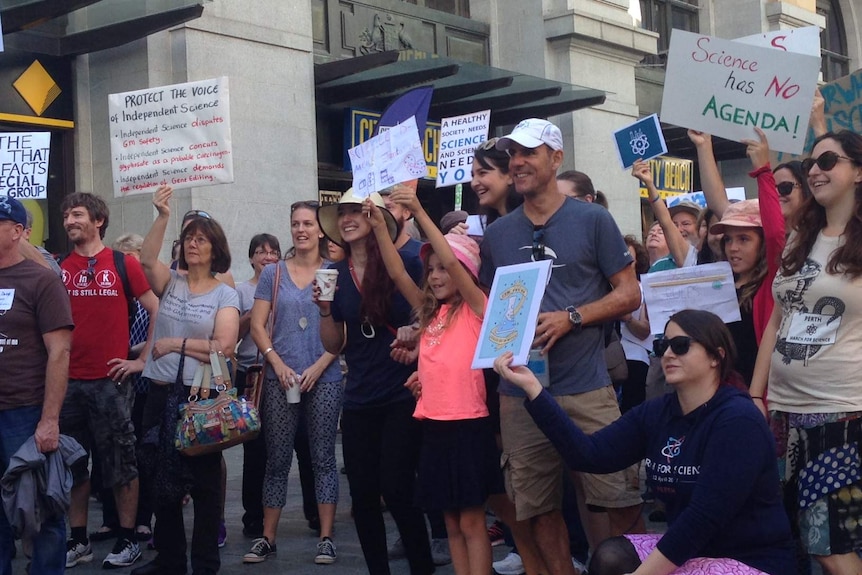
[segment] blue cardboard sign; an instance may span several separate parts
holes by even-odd
[[[658,116],[653,114],[614,132],[614,138],[619,158],[624,169],[630,168],[638,159],[647,160],[667,153],[667,147],[659,123]]]

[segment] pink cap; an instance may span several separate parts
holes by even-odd
[[[479,252],[479,246],[477,242],[467,235],[455,234],[446,234],[444,237],[458,260],[464,265],[474,278],[478,279],[478,275],[481,264]],[[430,243],[424,243],[420,250],[420,257],[425,261],[433,249]]]
[[[709,230],[711,234],[724,234],[727,227],[762,227],[761,217],[759,207],[759,202],[756,198],[749,200],[745,200],[730,204],[726,209],[720,221],[712,225]]]

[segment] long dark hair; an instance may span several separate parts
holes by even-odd
[[[796,160],[779,164],[773,171],[773,175],[782,169],[786,169],[791,172],[794,179],[800,186],[803,202],[812,197],[812,193],[810,189],[806,175],[803,171],[801,161]],[[798,217],[798,212],[802,210],[798,210],[789,217],[788,225],[788,229],[792,229]]]
[[[737,354],[737,350],[730,332],[724,322],[716,315],[710,312],[701,310],[686,309],[673,314],[668,321],[676,324],[694,341],[702,345],[710,356],[718,362],[720,379],[721,383],[730,383],[735,384],[735,380],[740,379],[734,370]],[[725,351],[723,356],[721,350]]]
[[[796,273],[802,268],[812,249],[821,231],[827,224],[825,208],[811,195],[799,208],[794,227],[795,233],[781,260],[781,272],[783,276],[790,276]],[[862,252],[859,248],[862,243],[862,182],[857,184],[854,192],[855,202],[852,214],[844,230],[844,243],[830,255],[826,269],[829,274],[845,274],[856,280],[862,273]],[[837,133],[828,132],[815,140],[814,146],[826,139],[831,139],[837,142],[846,156],[857,166],[862,166],[862,136],[847,130],[843,130]]]
[[[383,261],[379,246],[374,233],[370,232],[365,238],[367,259],[361,289],[360,315],[373,325],[380,326],[388,324],[388,314],[391,300],[396,290],[395,284],[390,277]],[[343,247],[347,258],[351,256],[350,244],[346,242]]]
[[[498,170],[504,174],[509,174],[509,159],[508,154],[504,151],[496,149],[493,145],[481,145],[474,151],[474,158],[485,170]],[[524,199],[515,189],[514,184],[509,184],[506,197],[506,213],[509,213],[523,203]],[[503,215],[496,209],[479,205],[479,213],[485,215],[485,228]]]
[[[707,227],[707,236],[703,239],[703,244],[697,255],[697,265],[712,263],[722,260],[722,254],[714,254],[708,242],[710,221],[715,214],[715,211],[711,208],[708,207],[701,211],[698,219],[697,228],[700,229],[702,222],[705,222]]]

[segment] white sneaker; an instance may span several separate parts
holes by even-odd
[[[492,563],[492,568],[497,575],[523,575],[525,571],[520,555],[514,552],[510,552],[504,559]]]
[[[127,539],[121,539],[115,545],[111,553],[107,555],[103,562],[102,569],[110,569],[126,567],[130,566],[136,562],[142,556],[138,543]]]
[[[93,559],[93,553],[92,548],[89,542],[85,545],[79,542],[68,541],[67,545],[66,568],[71,568],[83,563],[90,563]]]

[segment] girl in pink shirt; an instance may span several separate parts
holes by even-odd
[[[443,235],[421,206],[414,189],[408,186],[397,186],[390,196],[391,200],[408,208],[427,235],[430,243],[422,246],[420,254],[425,266],[425,279],[421,289],[411,280],[389,235],[380,209],[367,200],[363,207],[370,217],[387,270],[401,293],[413,306],[421,331],[418,370],[405,383],[418,398],[414,417],[422,421],[423,435],[418,475],[417,503],[427,510],[443,510],[455,574],[488,573],[491,569],[491,547],[486,528],[484,507],[489,495],[503,491],[494,435],[486,402],[486,391],[482,371],[470,369],[478,340],[487,299],[478,282],[479,246],[466,235]]]

